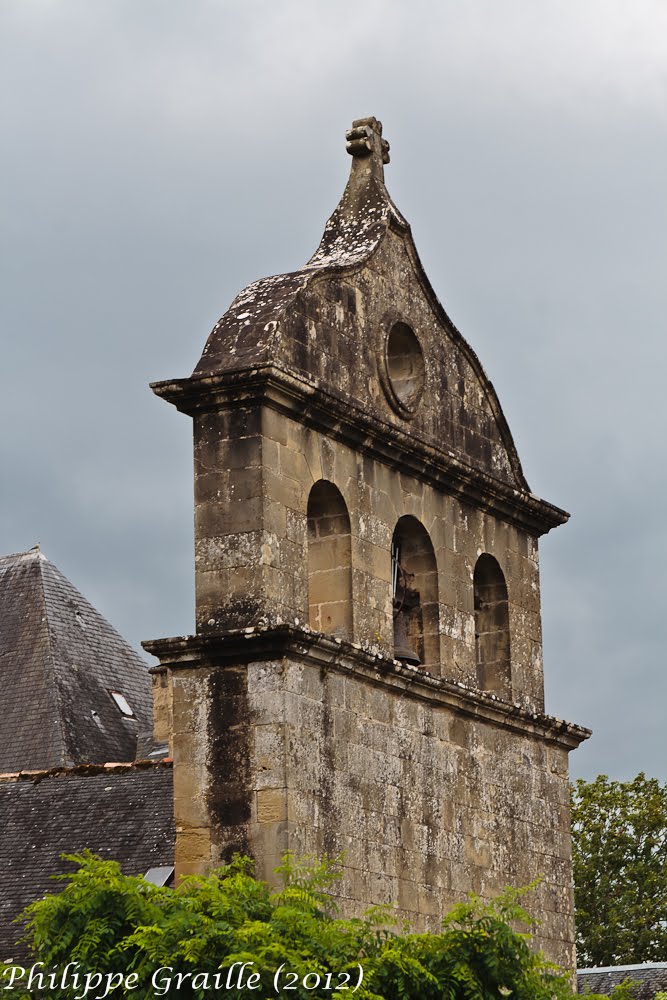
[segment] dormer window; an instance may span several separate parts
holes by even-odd
[[[134,712],[123,694],[117,691],[109,690],[111,695],[122,715],[128,718],[135,718]]]

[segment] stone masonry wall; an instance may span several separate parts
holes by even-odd
[[[369,676],[325,670],[310,662],[285,659],[248,665],[248,707],[252,722],[249,742],[251,798],[247,838],[264,877],[269,877],[285,849],[316,856],[344,854],[343,878],[336,891],[346,914],[361,913],[371,904],[392,904],[419,929],[434,929],[451,906],[472,891],[488,899],[508,884],[522,887],[541,875],[543,880],[526,905],[542,919],[536,938],[551,959],[568,967],[574,963],[566,748],[532,734],[459,712]]]
[[[473,569],[481,552],[493,554],[502,568],[508,586],[513,700],[536,712],[543,709],[543,677],[537,540],[520,529],[358,452],[268,407],[254,410],[240,408],[199,415],[195,461],[196,579],[198,633],[277,622],[308,622],[307,504],[312,485],[324,478],[335,485],[346,502],[351,524],[353,639],[392,654],[393,640],[390,547],[397,519],[408,513],[418,519],[430,535],[438,566],[440,657],[442,676],[476,685],[473,586]]]

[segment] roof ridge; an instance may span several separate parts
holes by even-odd
[[[46,560],[41,566],[50,632],[54,637],[52,665],[57,696],[58,711],[64,746],[63,766],[74,766],[81,758],[82,751],[79,739],[83,718],[79,718],[76,725],[72,716],[71,679],[75,678],[76,690],[84,691],[89,678],[96,678],[106,690],[105,698],[110,700],[110,689],[117,688],[129,696],[134,711],[139,700],[135,689],[137,680],[127,676],[110,683],[108,678],[102,683],[95,643],[97,635],[104,634],[107,654],[111,663],[110,649],[114,648],[127,666],[127,670],[145,672],[148,678],[148,665],[138,652],[112,624],[109,620],[53,562]],[[69,631],[63,631],[63,616],[70,618],[71,613],[82,628],[80,617],[92,627],[85,636],[79,636],[84,645],[83,660],[72,660],[73,642],[77,643]],[[131,756],[136,754],[136,733],[128,731],[122,719],[118,719],[100,735],[105,741],[118,739],[135,738]],[[98,702],[86,706],[93,710],[92,718],[99,728],[98,713],[103,711]],[[103,753],[106,758],[122,751],[108,747]],[[83,661],[87,668],[80,676],[78,672]],[[114,719],[118,709],[114,705]]]
[[[49,672],[52,690],[52,696],[55,702],[56,715],[59,733],[63,766],[66,766],[67,754],[67,746],[63,715],[63,706],[60,689],[58,684],[53,649],[53,631],[51,625],[44,576],[44,563],[54,566],[45,556],[39,561],[39,577],[47,635],[48,651],[46,658],[45,669]]]
[[[609,972],[636,971],[655,969],[667,969],[667,962],[646,962],[636,964],[618,965],[582,968],[577,968],[577,974],[599,974]]]
[[[55,563],[43,556],[42,568],[49,568],[61,579],[66,587],[75,593],[78,602],[104,623],[104,625],[122,645],[132,652],[137,659],[141,662],[147,671],[150,667],[139,650],[125,637],[107,617],[78,587]]]
[[[77,776],[88,777],[103,774],[123,773],[133,770],[147,770],[160,767],[173,768],[173,759],[169,757],[157,759],[143,759],[125,762],[110,762],[102,764],[83,764],[32,770],[23,770],[16,772],[0,773],[0,784],[13,782],[26,781],[37,783],[47,778],[55,778],[71,776]]]
[[[0,564],[12,561],[26,561],[30,560],[49,561],[41,550],[39,543],[35,543],[37,544],[25,551],[0,555]]]

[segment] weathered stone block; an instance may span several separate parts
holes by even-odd
[[[257,822],[261,824],[278,822],[287,820],[287,791],[283,788],[266,788],[258,790],[256,798],[257,804],[256,812],[257,818]]]

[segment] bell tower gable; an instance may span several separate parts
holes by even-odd
[[[161,661],[155,672],[170,733],[174,770],[177,875],[203,871],[239,850],[254,854],[261,874],[268,877],[283,853],[345,855],[338,899],[348,915],[390,901],[415,927],[439,926],[446,910],[472,890],[487,898],[509,883],[521,886],[542,875],[536,906],[543,920],[540,943],[556,962],[573,962],[573,922],[567,792],[567,755],[589,732],[544,714],[538,538],[569,515],[530,493],[496,394],[476,356],[442,308],[421,266],[409,227],[387,193],[383,177],[390,150],[376,118],[357,119],[346,136],[352,163],[348,184],[312,259],[298,272],[263,279],[244,289],[213,330],[194,373],[188,378],[154,384],[154,391],[194,418],[196,635],[144,644]]]
[[[306,265],[298,271],[262,279],[245,287],[213,329],[191,379],[155,385],[155,391],[188,410],[214,384],[223,384],[242,371],[269,368],[304,382],[303,393],[319,395],[325,406],[328,395],[338,398],[355,423],[359,417],[376,426],[379,436],[386,425],[399,433],[392,447],[401,448],[400,435],[411,439],[404,447],[412,453],[415,440],[465,468],[488,475],[514,489],[529,492],[514,443],[494,389],[475,354],[446,314],[422,268],[409,225],[392,201],[384,183],[384,165],[389,161],[389,147],[377,118],[357,119],[347,134],[347,149],[352,157],[351,174],[342,199],[326,225],[320,245]]]

